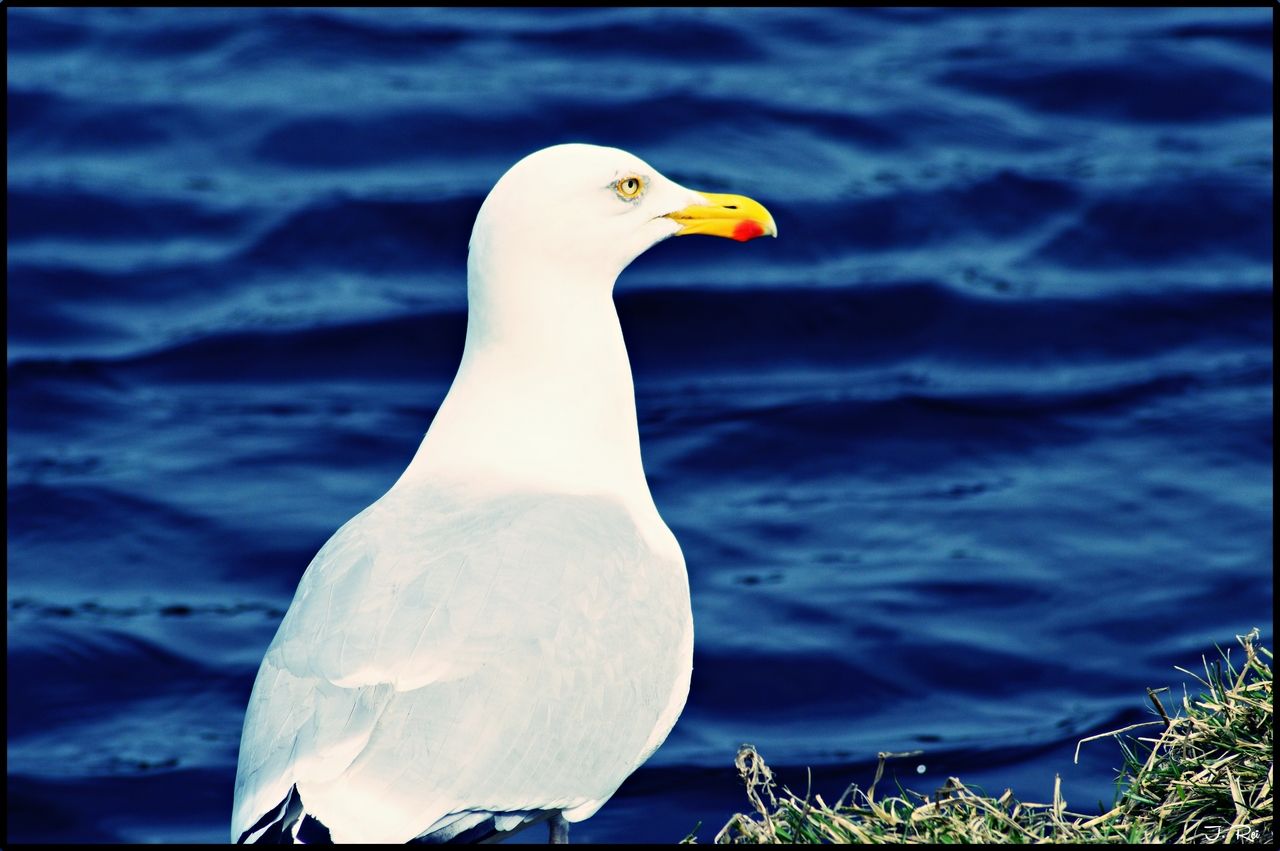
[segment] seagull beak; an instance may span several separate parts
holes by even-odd
[[[766,235],[777,237],[777,228],[773,218],[763,205],[745,196],[697,192],[706,203],[695,203],[683,209],[665,215],[683,226],[675,235],[702,234],[725,237],[743,241]]]

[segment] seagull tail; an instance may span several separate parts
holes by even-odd
[[[453,813],[439,820],[408,844],[454,844],[499,841],[524,828],[558,815],[559,810],[537,810],[494,812],[481,810]],[[237,844],[333,844],[330,832],[326,826],[307,812],[295,785],[278,805],[267,812],[238,838]]]
[[[328,829],[320,822],[306,812],[295,784],[277,807],[270,810],[238,838],[237,844],[333,844]]]

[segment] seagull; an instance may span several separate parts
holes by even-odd
[[[642,467],[632,375],[612,293],[617,276],[643,251],[670,236],[703,234],[744,241],[778,232],[771,214],[751,198],[686,189],[623,149],[564,143],[529,154],[506,172],[483,201],[471,234],[467,267],[468,320],[463,355],[456,377],[409,466],[385,494],[337,530],[311,561],[259,668],[246,713],[240,746],[231,825],[232,842],[392,843],[494,840],[538,822],[548,822],[550,842],[568,842],[568,825],[592,816],[664,741],[686,703],[692,668],[693,625],[684,555],[654,504]]]

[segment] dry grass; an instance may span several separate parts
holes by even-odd
[[[1116,737],[1125,757],[1115,807],[1099,816],[1067,812],[1057,777],[1051,803],[1020,803],[1008,789],[999,797],[986,797],[951,777],[932,797],[902,789],[900,795],[877,798],[876,789],[888,759],[909,754],[881,753],[874,781],[865,792],[853,785],[831,806],[818,795],[802,798],[775,783],[771,771],[751,745],[742,746],[736,760],[753,812],[734,815],[715,837],[717,843],[1110,843],[1220,842],[1272,843],[1273,833],[1273,695],[1272,652],[1256,645],[1257,631],[1237,638],[1246,656],[1237,668],[1226,651],[1212,663],[1204,660],[1204,677],[1190,673],[1205,690],[1195,698],[1183,695],[1181,712],[1170,718],[1156,691],[1147,694],[1160,719],[1082,740]],[[1124,740],[1120,734],[1148,725],[1162,728],[1156,736]]]

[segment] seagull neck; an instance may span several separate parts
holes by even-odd
[[[463,358],[456,377],[406,475],[463,481],[475,486],[508,489],[516,487],[579,493],[610,493],[630,502],[652,505],[641,461],[632,378],[623,336],[609,286],[522,280],[507,279],[501,290],[470,281],[468,325]]]

